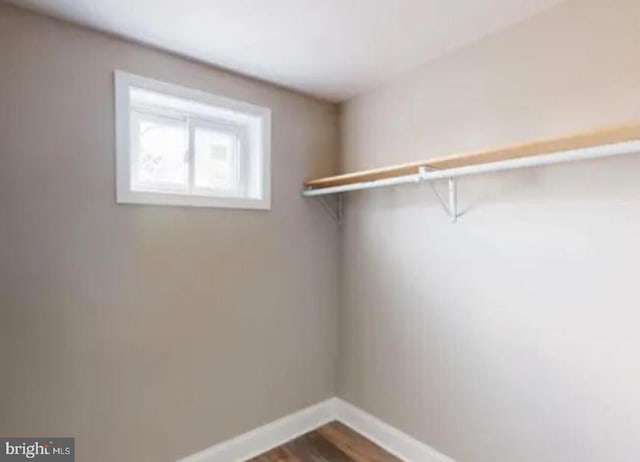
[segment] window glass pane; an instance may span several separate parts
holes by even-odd
[[[194,133],[194,149],[195,171],[194,179],[195,187],[216,190],[226,190],[230,193],[237,194],[240,186],[240,173],[239,144],[238,137],[234,134],[204,127],[196,127]]]
[[[167,118],[139,116],[137,125],[138,145],[138,155],[136,168],[137,183],[142,186],[152,186],[157,188],[178,189],[187,189],[188,174],[187,155],[187,134],[186,123]]]

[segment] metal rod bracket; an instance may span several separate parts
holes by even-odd
[[[456,223],[458,218],[457,189],[456,178],[448,178],[449,199],[448,212],[452,223]]]
[[[449,216],[452,223],[456,223],[459,216],[458,212],[457,193],[457,186],[456,179],[452,177],[448,178],[448,200],[446,201],[442,198],[433,184],[433,180],[427,175],[435,170],[422,165],[419,169],[419,175],[420,181],[425,181],[428,183],[436,197],[447,214]]]
[[[338,194],[336,198],[336,202],[335,207],[332,207],[330,203],[327,200],[325,196],[317,196],[317,198],[329,215],[335,220],[337,224],[342,224],[343,218],[343,199],[342,194]]]

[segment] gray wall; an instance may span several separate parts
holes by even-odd
[[[0,435],[76,436],[79,461],[172,461],[334,395],[338,270],[338,229],[315,201],[305,201],[299,196],[302,178],[333,173],[337,167],[337,108],[290,92],[71,25],[0,4]],[[273,207],[270,212],[115,205],[113,75],[115,68],[271,107],[273,111]]]
[[[354,193],[347,200],[343,245],[343,292],[339,395],[462,462],[624,462],[640,460],[640,290],[638,264],[640,260],[640,155],[463,179],[460,184],[461,206],[468,211],[458,224],[451,225],[427,186]],[[636,0],[579,0],[570,2],[422,68],[346,104],[343,116],[344,170],[385,165],[465,150],[549,136],[640,118],[640,3]]]

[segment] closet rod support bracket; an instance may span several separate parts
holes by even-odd
[[[448,209],[451,222],[456,223],[459,215],[458,215],[457,192],[457,188],[456,179],[452,178],[448,178],[449,200],[449,205]]]
[[[334,220],[337,224],[341,225],[343,221],[343,199],[342,194],[337,194],[336,199],[335,206],[332,206],[326,198],[325,196],[317,196],[317,198],[325,210]]]
[[[441,204],[448,216],[449,216],[452,223],[456,223],[459,216],[458,209],[457,187],[457,183],[456,179],[452,177],[448,178],[448,197],[447,201],[443,200],[434,185],[432,180],[428,178],[428,173],[435,170],[425,166],[420,166],[418,175],[419,181],[424,181],[428,182],[433,192]]]

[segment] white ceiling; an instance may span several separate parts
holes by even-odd
[[[16,4],[178,53],[199,60],[334,101],[344,100],[381,83],[395,75],[459,48],[557,4],[563,0],[9,0]]]

